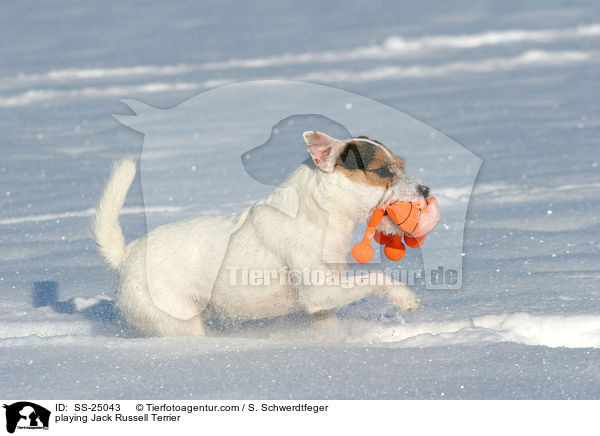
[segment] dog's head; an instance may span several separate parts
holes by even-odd
[[[399,201],[413,201],[429,197],[429,188],[418,179],[406,174],[404,160],[378,141],[364,137],[359,137],[339,140],[317,131],[305,131],[303,135],[305,143],[315,165],[320,172],[321,179],[320,186],[329,199],[334,201],[336,205],[358,220],[368,220],[374,209]],[[388,233],[400,233],[398,226],[386,215],[377,229]]]

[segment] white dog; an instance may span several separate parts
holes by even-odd
[[[203,319],[212,314],[238,319],[255,319],[305,311],[316,317],[375,293],[388,297],[400,310],[411,311],[418,307],[418,299],[410,289],[380,272],[372,272],[369,277],[347,288],[327,281],[283,280],[275,275],[291,271],[342,272],[347,269],[353,229],[359,221],[367,221],[375,208],[396,201],[409,201],[427,197],[429,189],[405,173],[403,160],[377,141],[362,137],[339,140],[317,131],[306,131],[303,136],[312,159],[304,162],[282,183],[266,201],[260,202],[235,217],[203,217],[162,226],[126,246],[118,218],[128,190],[135,175],[135,162],[122,161],[115,165],[97,209],[93,228],[100,250],[112,268],[118,271],[117,309],[128,325],[142,335],[205,335]],[[270,275],[271,280],[263,279],[260,284],[239,278],[236,273],[257,271]],[[378,228],[388,233],[400,233],[398,227],[386,215]],[[294,210],[291,217],[273,203]]]

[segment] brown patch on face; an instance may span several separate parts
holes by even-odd
[[[386,147],[376,141],[365,138],[365,141],[358,138],[346,144],[339,156],[336,165],[335,170],[340,172],[355,182],[374,186],[378,186],[386,188],[394,183],[396,177],[398,172],[404,173],[404,161],[399,157],[394,154]]]

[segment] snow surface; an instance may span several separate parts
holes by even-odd
[[[595,1],[465,2],[413,7],[393,1],[352,2],[326,8],[317,2],[242,4],[214,2],[141,5],[127,1],[110,4],[55,1],[5,3],[0,14],[0,287],[0,389],[6,399],[119,398],[286,398],[335,399],[358,398],[503,398],[600,398],[599,117],[600,12]],[[415,313],[398,313],[387,301],[373,297],[338,310],[338,319],[311,324],[303,314],[230,326],[212,323],[209,338],[136,338],[127,333],[113,311],[113,277],[96,250],[88,223],[113,159],[139,156],[144,137],[118,123],[111,114],[131,114],[119,100],[131,97],[165,109],[214,86],[238,81],[268,78],[314,81],[346,89],[396,107],[442,131],[484,160],[468,210],[464,244],[463,287],[459,290],[416,289],[422,305]],[[191,203],[205,205],[207,214],[228,214],[260,198],[229,198],[221,204],[199,191],[193,198],[168,200],[145,211],[157,220],[172,221],[185,217]],[[139,175],[129,195],[121,219],[128,242],[147,231]],[[439,198],[467,201],[469,189],[449,182],[432,188]],[[223,164],[214,150],[203,155],[203,163],[218,172]],[[167,189],[185,185],[187,175],[174,173],[164,182]],[[228,126],[214,126],[226,134]]]

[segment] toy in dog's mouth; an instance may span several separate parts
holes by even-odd
[[[429,198],[405,202],[396,202],[389,204],[383,208],[377,208],[373,213],[362,241],[354,245],[352,252],[354,258],[357,262],[366,263],[372,259],[374,253],[370,243],[373,238],[379,243],[385,246],[384,252],[389,259],[396,261],[401,259],[404,255],[406,250],[404,244],[414,248],[423,244],[426,235],[436,227],[440,219],[440,213],[438,203],[434,196]],[[378,231],[377,227],[385,215],[388,217],[398,226],[402,233],[394,234],[388,234]],[[404,233],[404,243],[401,241]]]
[[[435,197],[408,202],[399,202],[393,203],[385,207],[385,212],[400,228],[404,233],[412,237],[423,237],[432,231],[437,225],[440,219],[440,215],[438,203]]]

